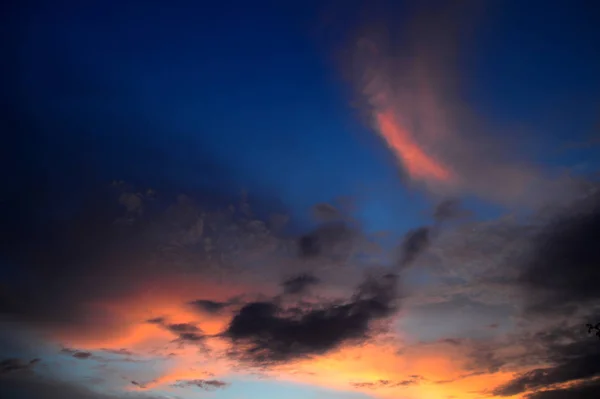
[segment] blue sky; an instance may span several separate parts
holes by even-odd
[[[22,47],[19,56],[19,79],[12,82],[24,105],[44,127],[39,134],[48,141],[36,150],[56,168],[76,157],[101,178],[122,178],[150,185],[170,184],[178,189],[210,189],[230,195],[244,188],[254,195],[279,201],[297,217],[302,216],[312,204],[342,196],[359,198],[362,218],[375,229],[392,227],[386,220],[405,220],[411,225],[420,220],[405,208],[414,208],[419,199],[404,193],[391,157],[380,140],[357,117],[357,111],[350,106],[349,92],[313,33],[318,29],[319,4],[267,6],[259,2],[252,7],[218,4],[162,8],[158,3],[135,4],[63,2],[43,7],[44,12],[30,13],[19,10]],[[597,75],[598,57],[594,56],[592,23],[583,10],[551,4],[539,9],[533,1],[526,12],[509,4],[493,5],[469,49],[462,75],[466,94],[485,116],[509,126],[525,126],[545,149],[539,160],[568,165],[576,162],[566,154],[549,155],[564,141],[584,139],[597,121],[593,97],[599,87]],[[55,180],[66,179],[62,169],[57,169]],[[27,149],[38,146],[34,140]]]

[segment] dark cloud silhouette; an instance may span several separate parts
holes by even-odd
[[[592,304],[600,299],[600,249],[597,241],[600,236],[600,195],[595,196],[577,203],[554,219],[541,230],[533,240],[534,249],[529,261],[517,280],[529,295],[531,301],[527,310],[534,313],[551,313],[559,311],[568,313],[576,307]]]
[[[0,361],[0,376],[15,372],[29,370],[36,364],[41,360],[39,359],[33,359],[25,363],[23,360],[15,358],[4,359],[4,360]]]
[[[320,280],[312,274],[303,273],[294,277],[289,278],[282,283],[284,293],[289,294],[301,294],[305,292],[312,286],[318,284]]]
[[[585,335],[585,331],[579,331],[571,325],[565,325],[534,334],[523,341],[523,344],[530,348],[538,348],[536,353],[530,354],[540,358],[542,362],[550,365],[542,368],[537,368],[525,373],[518,375],[510,381],[492,390],[492,394],[499,396],[510,396],[551,387],[556,384],[572,383],[581,380],[585,381],[600,376],[600,346],[597,341]],[[536,397],[534,393],[532,397]]]
[[[204,390],[211,391],[213,390],[226,388],[230,384],[223,381],[217,380],[194,379],[190,380],[179,380],[171,386],[181,388],[191,387],[195,387],[200,388]]]
[[[160,326],[166,330],[176,335],[178,337],[174,340],[181,343],[202,343],[206,338],[203,332],[200,328],[193,324],[189,323],[176,323],[172,324],[168,323],[166,318],[162,317],[158,317],[145,321],[150,324],[155,324]]]
[[[595,399],[600,397],[600,381],[596,380],[577,384],[561,389],[554,389],[535,392],[526,396],[527,399]]]
[[[177,341],[182,343],[186,342],[191,343],[195,343],[203,341],[205,337],[201,329],[194,325],[189,323],[181,323],[177,324],[173,324],[167,325],[164,327],[171,332],[177,335]]]
[[[80,351],[75,349],[69,348],[63,348],[60,353],[68,354],[75,358],[80,359],[87,359],[91,357],[92,357],[92,353],[87,351]]]
[[[431,228],[425,226],[410,231],[406,234],[400,246],[400,253],[399,266],[403,268],[411,264],[430,244]]]
[[[245,305],[233,318],[223,336],[231,340],[233,347],[232,355],[237,356],[241,360],[257,363],[283,362],[297,358],[325,353],[348,341],[367,338],[371,321],[389,316],[396,310],[395,300],[397,296],[397,277],[393,275],[386,275],[380,278],[369,278],[359,286],[351,300],[340,304],[315,305],[305,309],[294,308],[292,312],[280,306],[277,301],[252,302]]]
[[[211,314],[217,314],[226,308],[233,304],[230,302],[221,302],[210,300],[203,299],[199,299],[188,303],[193,307],[201,311]]]

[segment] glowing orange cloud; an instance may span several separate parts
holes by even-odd
[[[425,152],[412,137],[409,131],[400,125],[390,110],[376,112],[376,120],[379,134],[384,138],[388,146],[394,151],[395,155],[401,159],[409,174],[414,179],[428,181],[447,181],[451,179],[451,175],[450,171]]]

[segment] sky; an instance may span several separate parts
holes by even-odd
[[[2,184],[0,212],[0,396],[10,398],[138,399],[249,398],[380,399],[589,399],[600,395],[600,246],[599,136],[600,126],[600,36],[593,1],[288,1],[65,1],[26,0],[2,5]]]

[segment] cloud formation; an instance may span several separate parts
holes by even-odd
[[[391,315],[396,309],[397,276],[388,274],[378,279],[369,278],[359,286],[355,294],[350,300],[339,304],[309,305],[305,308],[283,308],[274,301],[248,303],[234,316],[224,334],[233,344],[234,354],[243,360],[259,364],[277,362],[284,362],[318,354],[322,354],[337,348],[345,342],[367,338],[371,322]]]
[[[380,2],[372,7],[365,7],[375,15],[358,27],[348,39],[350,59],[345,58],[344,68],[352,65],[351,82],[358,98],[359,110],[369,121],[371,129],[379,135],[396,158],[412,185],[422,188],[437,197],[472,195],[504,205],[523,205],[532,206],[549,198],[568,198],[575,183],[565,179],[558,180],[531,163],[524,144],[514,133],[515,128],[494,126],[475,112],[462,91],[462,55],[471,48],[478,28],[486,24],[486,7],[482,2],[468,1],[458,2],[434,1],[408,5],[400,11],[392,3]],[[406,20],[399,19],[398,14],[405,15]]]

